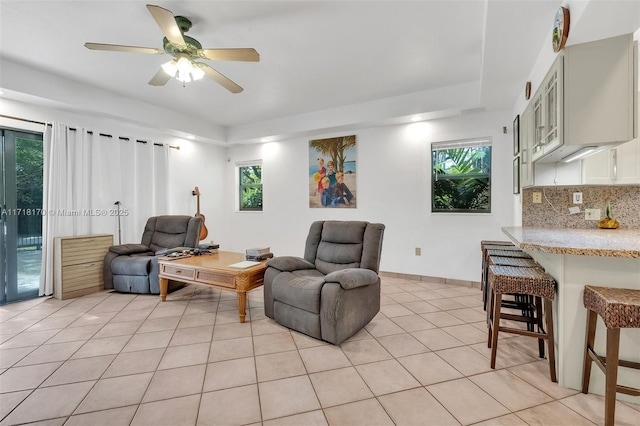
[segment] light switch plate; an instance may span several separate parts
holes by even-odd
[[[576,206],[572,206],[574,207],[569,207],[569,213],[572,214],[576,214],[580,213],[580,208]]]

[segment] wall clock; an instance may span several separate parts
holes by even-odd
[[[568,36],[570,23],[570,19],[569,10],[564,7],[560,7],[556,13],[554,20],[552,32],[552,44],[554,52],[558,52],[564,48]]]

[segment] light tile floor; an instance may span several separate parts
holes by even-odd
[[[100,293],[66,301],[44,298],[0,307],[0,425],[31,423],[51,425],[378,425],[433,425],[484,424],[507,425],[590,425],[603,423],[603,397],[560,387],[549,380],[547,361],[537,358],[537,342],[531,338],[500,336],[496,371],[490,368],[480,290],[476,289],[395,278],[383,278],[381,311],[366,328],[338,347],[283,328],[264,316],[261,288],[250,293],[247,323],[239,324],[234,294],[191,285],[170,294],[166,303],[160,303],[159,296]],[[617,425],[640,425],[640,405],[617,402]]]

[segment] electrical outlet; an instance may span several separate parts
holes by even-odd
[[[415,255],[417,256],[421,256],[421,248],[417,247],[415,249]]]
[[[600,209],[585,209],[585,220],[600,220]]]
[[[533,203],[542,203],[542,193],[540,192],[533,192]]]
[[[582,204],[583,202],[582,193],[580,192],[574,192],[573,195],[573,204]]]

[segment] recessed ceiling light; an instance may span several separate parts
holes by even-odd
[[[195,138],[196,137],[192,135],[188,135],[187,138],[187,139],[194,140]]]
[[[415,115],[411,117],[411,121],[414,122],[421,121],[422,119],[422,117],[418,115]]]
[[[271,137],[264,137],[260,139],[260,142],[269,142],[273,140]]]

